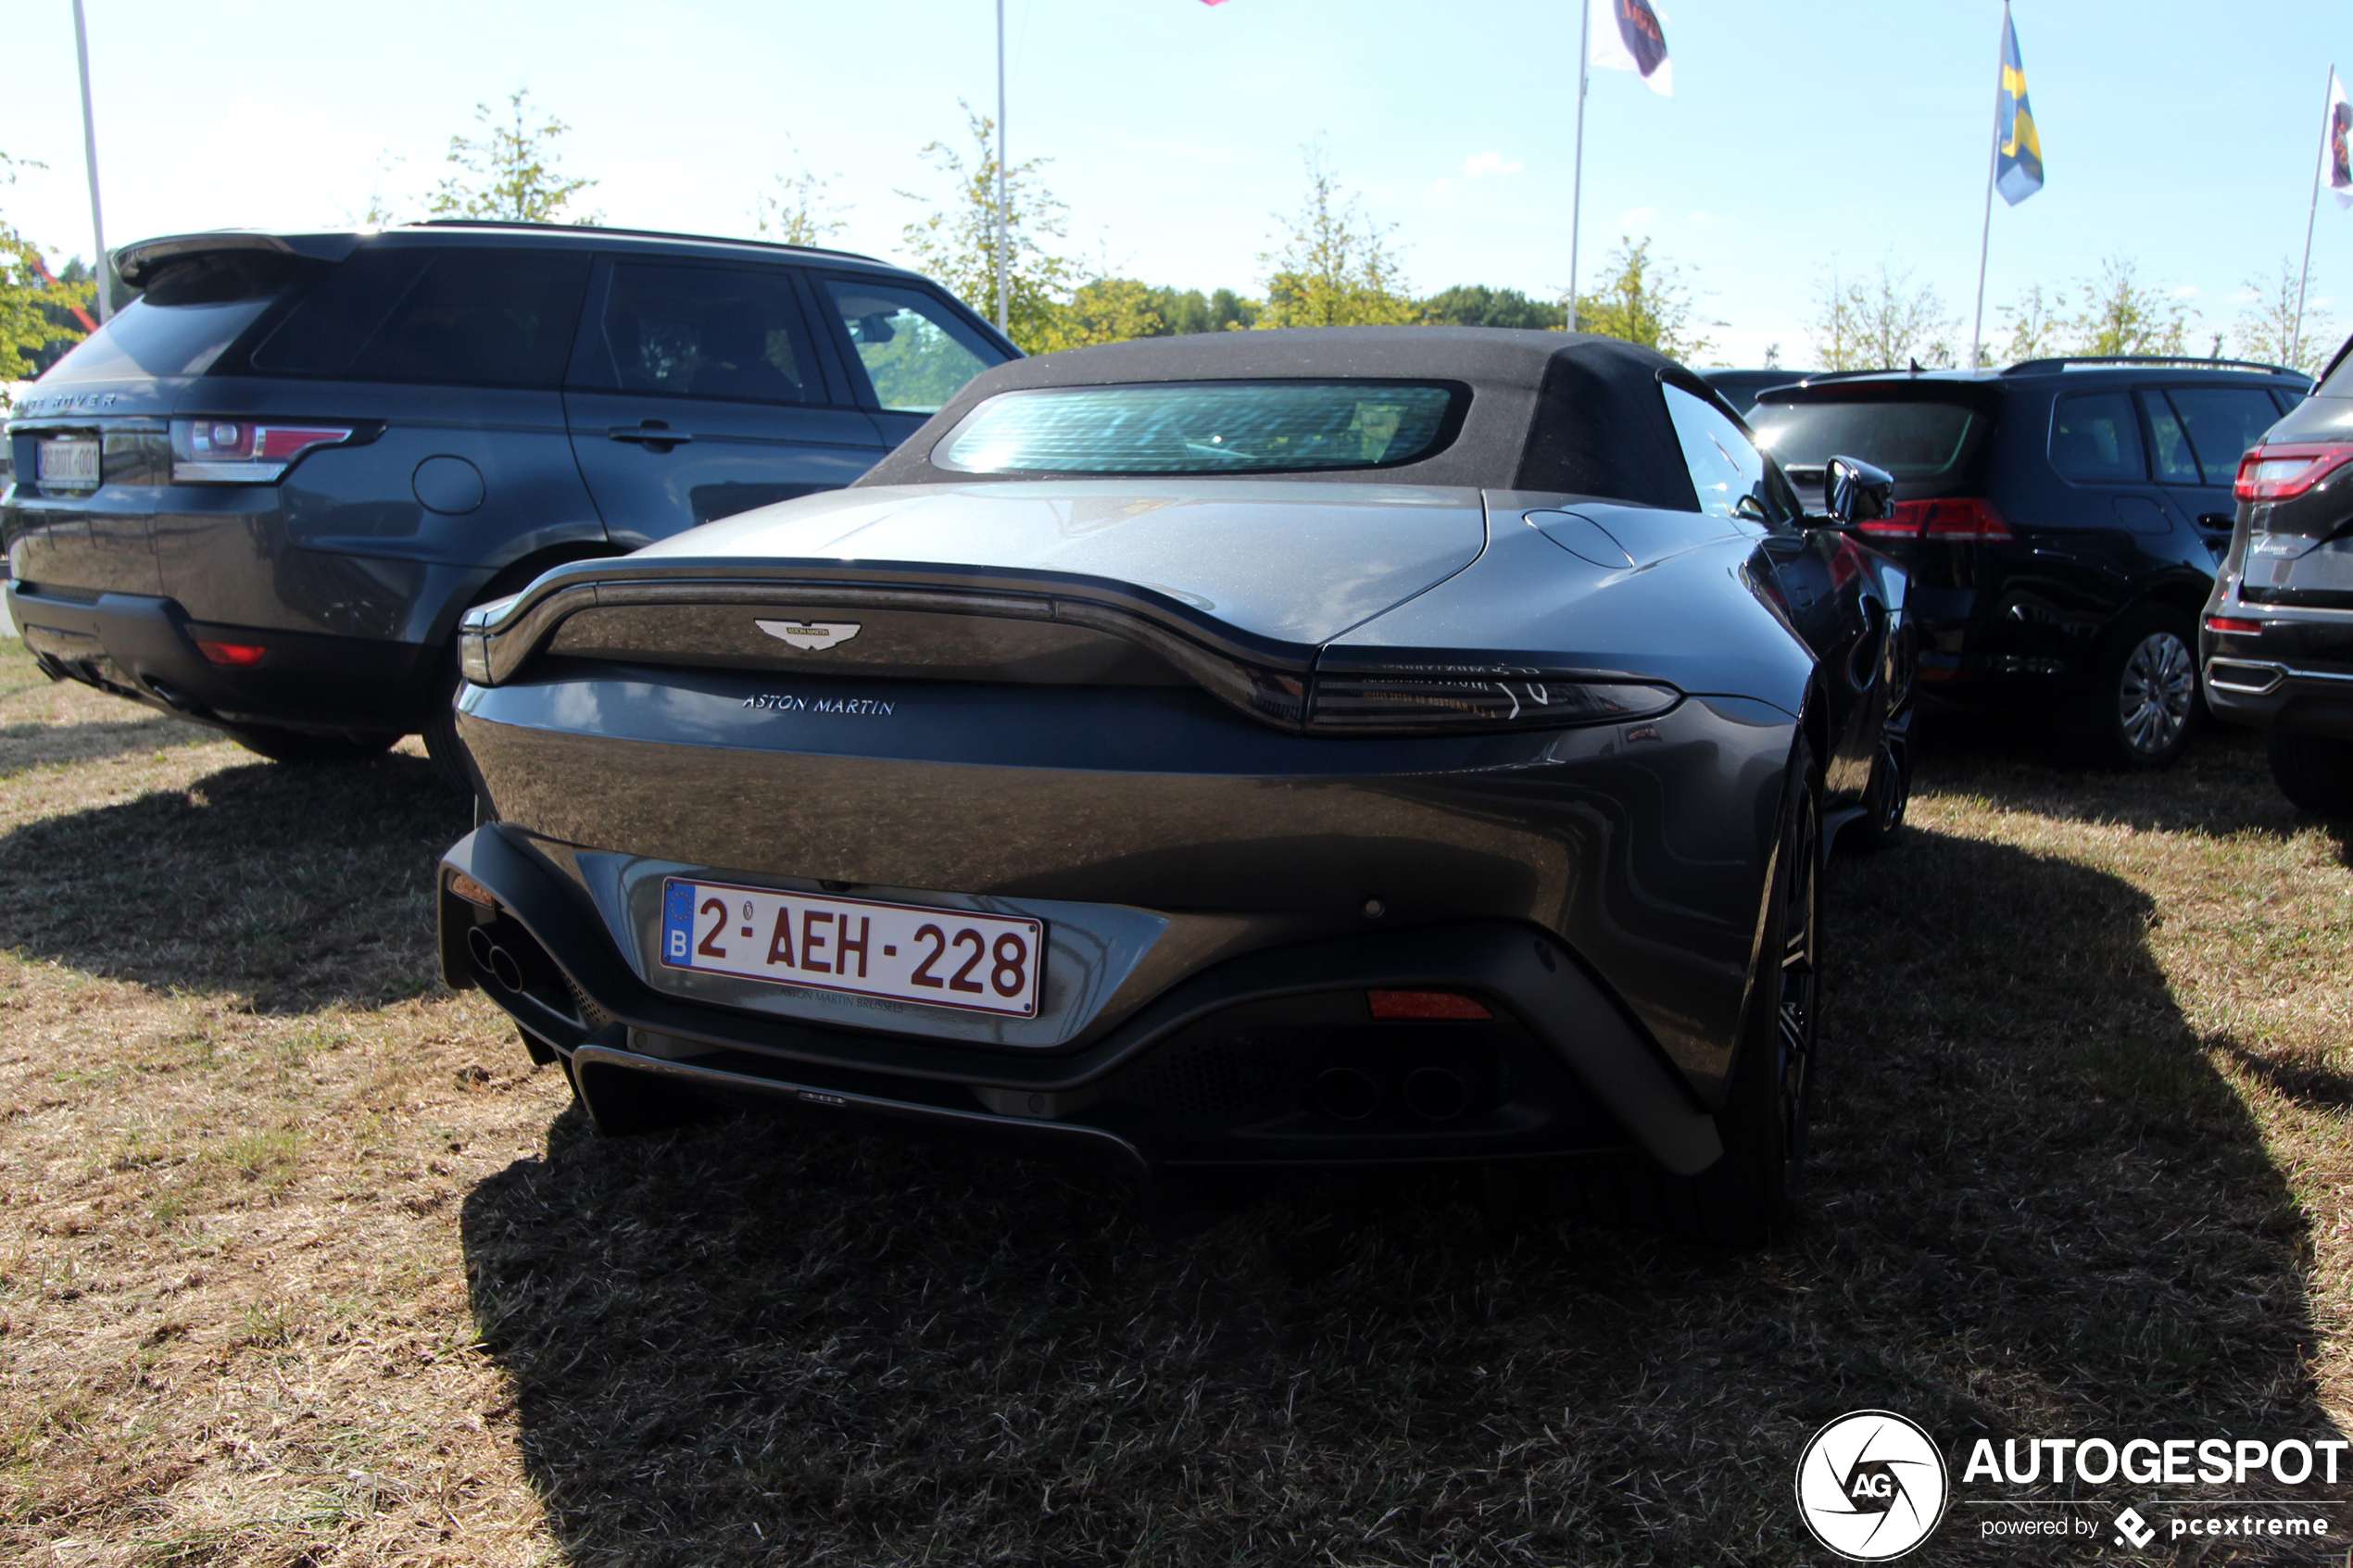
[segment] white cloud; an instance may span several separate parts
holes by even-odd
[[[2171,297],[2178,299],[2187,299],[2197,295],[2201,292],[2196,285],[2184,285],[2171,290]]]
[[[1661,215],[1655,207],[1643,206],[1622,211],[1617,218],[1617,225],[1622,231],[1629,232],[1636,230],[1647,231],[1658,222]]]
[[[1525,166],[1522,161],[1506,159],[1499,152],[1492,150],[1466,157],[1464,162],[1462,171],[1467,177],[1477,179],[1490,174],[1510,175],[1521,172]]]

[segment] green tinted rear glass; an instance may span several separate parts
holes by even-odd
[[[1215,382],[1055,388],[1001,394],[982,403],[934,450],[933,462],[941,469],[977,473],[1139,474],[1144,473],[1238,474],[1387,467],[1428,457],[1450,441],[1467,391],[1452,385],[1366,381]]]

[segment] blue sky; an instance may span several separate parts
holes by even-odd
[[[937,189],[917,150],[961,131],[960,95],[986,109],[995,95],[990,0],[871,0],[828,5],[698,0],[324,6],[243,0],[87,0],[109,239],[220,226],[336,225],[366,208],[371,190],[415,202],[474,105],[522,85],[571,125],[565,166],[601,181],[591,199],[614,224],[746,233],[755,192],[776,173],[812,168],[849,208],[842,245],[888,256],[914,207],[893,191]],[[1365,0],[1008,0],[1012,156],[1051,157],[1048,182],[1071,207],[1072,249],[1157,283],[1254,288],[1276,211],[1295,205],[1310,141],[1396,235],[1417,288],[1474,282],[1554,294],[1567,284],[1577,41],[1575,0],[1487,0],[1450,6]],[[2000,13],[1999,0],[1667,0],[1677,97],[1657,99],[1629,75],[1596,71],[1587,114],[1585,269],[1623,234],[1645,234],[1697,284],[1725,360],[1753,364],[1769,343],[1803,364],[1812,293],[1832,269],[1909,268],[1964,319],[1973,292]],[[2032,282],[2066,283],[2120,255],[2199,311],[2207,331],[2228,328],[2245,281],[2301,251],[2328,63],[2353,76],[2353,6],[2310,0],[2231,6],[2175,0],[2017,0],[2017,21],[2050,184],[2017,209],[1995,201],[1987,313]],[[0,151],[48,164],[0,194],[0,213],[60,253],[90,250],[68,0],[18,0],[5,8],[11,62]],[[2317,297],[2353,300],[2353,216],[2323,197],[2313,257]]]

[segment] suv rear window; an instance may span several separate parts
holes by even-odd
[[[202,374],[295,281],[315,265],[265,253],[225,252],[195,255],[165,264],[139,296],[67,353],[40,379],[45,383]]]
[[[585,284],[589,259],[585,253],[504,247],[403,246],[364,248],[319,282],[248,358],[252,370],[265,375],[346,380],[552,388],[560,381]]]
[[[1863,401],[1851,399],[1762,404],[1750,416],[1758,445],[1774,455],[1785,468],[1821,468],[1836,455],[1851,456],[1883,469],[1900,481],[1935,480],[1954,475],[1969,460],[1988,420],[1980,412],[1965,404],[1912,399]]]
[[[954,471],[1094,474],[1232,474],[1378,468],[1416,460],[1443,448],[1459,424],[1468,390],[1451,384],[1365,381],[1208,382],[1039,389],[1000,394],[979,404],[934,451],[934,464]]]

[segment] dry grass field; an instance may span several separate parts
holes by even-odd
[[[2289,811],[2246,736],[2211,736],[2166,779],[2086,779],[1990,735],[1937,737],[1903,848],[1834,868],[1827,1089],[1808,1221],[1773,1251],[1730,1258],[1534,1215],[1471,1176],[1402,1176],[1232,1195],[1189,1233],[1155,1232],[1114,1185],[1086,1172],[810,1125],[735,1120],[645,1141],[590,1137],[553,1072],[534,1073],[493,1008],[433,980],[428,872],[467,820],[412,748],[342,771],[267,765],[195,729],[39,676],[12,642],[0,645],[0,1557],[55,1564],[1762,1563],[1817,1562],[1788,1500],[1794,1455],[1822,1419],[1864,1405],[1905,1411],[1942,1436],[2353,1433],[2353,1161],[2345,1139],[2353,1090],[2353,879],[2344,838]],[[1986,1545],[1960,1508],[1915,1562],[2192,1561],[2162,1538],[2145,1552]],[[2205,1561],[2343,1561],[2344,1544],[2305,1559],[2221,1546]]]

